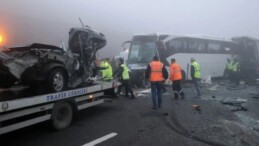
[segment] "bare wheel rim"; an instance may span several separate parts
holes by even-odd
[[[53,83],[53,84],[55,91],[61,91],[63,87],[64,83],[64,78],[62,74],[63,73],[58,72],[56,73],[55,74],[53,80],[54,78]]]

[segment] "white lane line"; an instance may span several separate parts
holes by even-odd
[[[111,133],[107,135],[97,139],[93,141],[83,145],[84,146],[95,146],[95,145],[107,140],[117,135],[117,133]]]

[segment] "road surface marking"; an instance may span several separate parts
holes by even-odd
[[[93,146],[107,140],[117,135],[117,133],[111,133],[107,135],[97,139],[93,141],[83,145],[84,146]]]

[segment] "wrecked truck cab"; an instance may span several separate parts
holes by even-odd
[[[30,45],[18,47],[9,48],[8,51],[0,52],[0,88],[8,88],[16,84],[24,85],[33,87],[38,86],[42,87],[50,92],[56,92],[61,91],[67,88],[74,88],[82,85],[86,85],[89,78],[93,75],[93,71],[92,64],[95,63],[96,53],[97,51],[106,45],[106,40],[103,34],[94,31],[87,27],[85,28],[72,28],[69,33],[69,48],[65,51],[61,48],[55,46],[35,43]]]

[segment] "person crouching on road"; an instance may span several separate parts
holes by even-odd
[[[177,99],[178,99],[178,98],[180,95],[183,100],[184,98],[184,93],[181,88],[181,82],[182,76],[181,69],[180,65],[175,62],[176,61],[175,59],[171,59],[170,72],[170,79],[172,82],[172,86],[174,94],[174,98]]]
[[[149,79],[149,80],[151,84],[151,92],[153,105],[153,109],[161,108],[162,100],[162,82],[163,80],[168,78],[168,74],[166,69],[164,65],[164,64],[159,61],[158,56],[154,56],[153,58],[153,62],[152,60],[147,67],[146,72],[146,78]]]
[[[131,98],[134,99],[135,97],[131,87],[130,82],[129,70],[127,66],[126,65],[125,63],[124,65],[124,60],[121,58],[118,59],[119,63],[118,66],[118,70],[114,71],[116,72],[113,74],[118,76],[120,81],[121,81],[122,85],[118,87],[117,95],[119,95],[121,91],[122,87],[124,87],[126,93],[125,94],[126,97],[128,97],[128,93],[132,94],[131,95]]]
[[[198,94],[197,96],[199,96],[197,97],[201,96],[199,84],[200,78],[200,72],[201,74],[200,70],[200,66],[199,63],[196,62],[194,58],[191,58],[191,77],[195,87]]]

